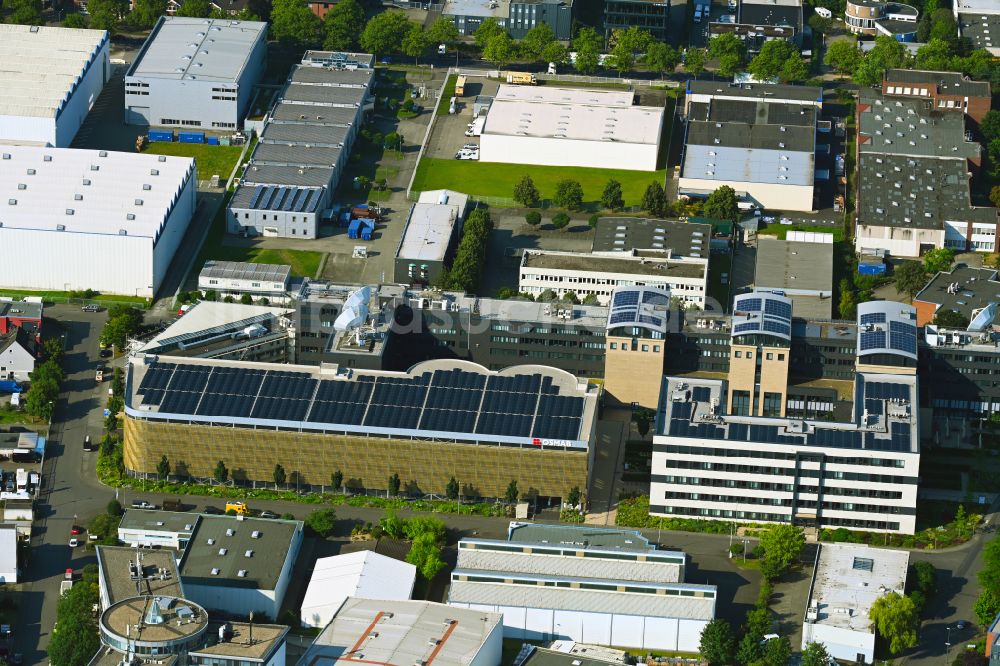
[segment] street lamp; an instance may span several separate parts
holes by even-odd
[[[951,647],[951,643],[950,638],[951,626],[947,627],[947,636],[945,644],[946,648],[950,648]]]

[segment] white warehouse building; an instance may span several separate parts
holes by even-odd
[[[0,105],[0,143],[12,142],[62,147],[69,146],[110,76],[109,53],[110,38],[106,31],[55,27],[0,24]]]
[[[193,159],[146,154],[29,146],[0,146],[0,246],[4,251],[4,260],[0,266],[0,285],[12,288],[62,291],[92,289],[106,293],[152,297],[158,289],[188,227],[196,205],[196,167]]]
[[[625,169],[640,171],[655,171],[657,166],[664,115],[663,107],[634,106],[634,92],[589,89],[501,85],[488,112],[480,140],[480,161],[535,165]]]
[[[907,551],[884,549],[852,544],[822,544],[809,594],[801,645],[803,649],[811,642],[822,643],[831,657],[839,661],[860,664],[874,664],[875,633],[871,626],[870,609],[877,599],[888,593],[904,594],[909,556]]]
[[[125,120],[127,124],[214,129],[235,129],[240,125],[253,96],[254,87],[263,74],[266,60],[267,24],[262,22],[163,16],[159,19],[125,76]]]
[[[717,589],[711,585],[685,584],[686,554],[678,551],[660,551],[637,531],[601,528],[511,523],[508,540],[468,539],[460,540],[457,567],[452,573],[448,605],[503,614],[504,638],[548,641],[560,638],[583,643],[653,650],[697,652],[701,631],[715,616]]]

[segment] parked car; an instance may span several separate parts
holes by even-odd
[[[108,358],[112,356],[112,349],[110,348],[104,348],[100,350],[100,358]]]
[[[83,533],[83,528],[79,526],[75,525],[73,525],[70,531],[71,535],[75,536],[79,535]]]
[[[82,312],[99,312],[104,309],[99,305],[93,304],[87,304],[82,307]]]
[[[462,149],[467,150],[473,150],[478,151],[479,149],[479,145],[474,143],[466,143],[462,148]]]
[[[93,451],[95,448],[89,435],[86,435],[83,444],[83,451]]]
[[[145,500],[134,500],[131,506],[135,509],[144,509],[155,510],[157,507],[153,504]]]
[[[225,511],[217,507],[209,506],[204,508],[201,512],[205,514],[212,515],[224,515]]]
[[[69,540],[69,547],[71,548],[75,548],[79,546],[79,540],[75,537],[74,537]]]
[[[771,633],[763,636],[759,644],[762,646],[766,645],[770,641],[778,639],[779,635],[775,633]]]
[[[263,510],[258,517],[268,519],[274,519],[278,518],[278,514],[267,510]]]

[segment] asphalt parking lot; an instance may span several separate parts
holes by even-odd
[[[457,99],[456,107],[457,113],[453,115],[438,116],[435,121],[435,126],[429,138],[425,153],[426,157],[444,159],[454,159],[455,153],[466,143],[478,143],[478,138],[464,136],[468,126],[474,119],[473,113],[475,97],[479,95],[493,96],[499,87],[499,82],[482,77],[468,77],[465,89],[465,94]]]

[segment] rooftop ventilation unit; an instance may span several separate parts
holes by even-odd
[[[251,538],[255,539],[259,539],[261,536],[261,532],[256,530],[251,533]]]
[[[232,528],[227,528],[226,532],[226,536],[234,536],[235,532]]]
[[[228,549],[226,548],[220,548],[218,551],[218,555],[223,556],[227,555]]]
[[[220,569],[216,568],[212,568],[211,570],[211,574],[215,576],[219,575],[220,573]]]
[[[237,576],[243,578],[247,577],[247,570],[243,569],[239,570],[238,571]]]

